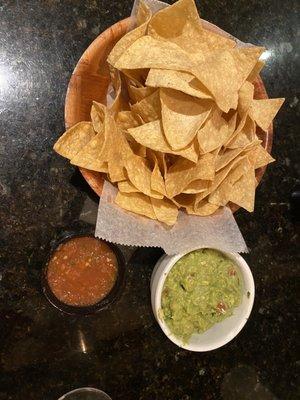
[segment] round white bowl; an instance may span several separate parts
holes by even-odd
[[[234,309],[233,315],[227,318],[221,322],[217,323],[205,332],[200,334],[193,334],[187,343],[183,343],[181,339],[177,337],[172,333],[163,319],[159,312],[161,308],[161,297],[164,284],[166,277],[176,262],[189,252],[183,254],[172,256],[163,255],[156,264],[153,271],[150,284],[151,292],[151,298],[152,308],[156,319],[166,336],[174,343],[180,347],[192,351],[202,352],[216,349],[224,345],[230,341],[239,333],[246,323],[252,310],[255,294],[255,289],[253,277],[250,269],[245,260],[238,253],[229,253],[216,249],[232,260],[233,260],[240,272],[243,282],[242,289],[243,291],[241,304]]]
[[[67,393],[58,399],[59,400],[78,400],[87,398],[95,400],[112,400],[111,397],[101,390],[89,387],[82,387],[84,388],[79,388],[71,391]]]

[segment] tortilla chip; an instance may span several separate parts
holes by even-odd
[[[245,125],[247,119],[247,115],[245,113],[239,120],[238,126],[233,130],[233,125],[230,126],[231,123],[229,121],[228,126],[231,133],[228,137],[224,144],[224,147],[227,147],[233,140],[243,129]],[[237,115],[235,113],[236,117],[236,121],[237,119]]]
[[[157,159],[160,170],[164,178],[166,178],[165,177],[167,173],[167,160],[166,162],[167,155],[162,152],[156,152]]]
[[[251,82],[255,81],[258,77],[265,64],[263,61],[259,60],[258,60],[256,64],[252,70],[247,78],[247,81]]]
[[[115,67],[117,62],[125,51],[138,39],[142,37],[146,32],[148,24],[151,18],[151,12],[147,5],[146,5],[144,1],[139,1],[139,8],[137,11],[137,21],[139,25],[134,29],[130,31],[119,40],[114,47],[110,53],[107,59],[108,63]]]
[[[188,72],[192,72],[193,63],[187,53],[174,43],[155,39],[148,35],[141,37],[132,44],[120,57],[115,65],[116,68],[121,69],[157,68],[186,71]]]
[[[210,50],[217,50],[230,49],[236,47],[236,42],[228,37],[226,37],[208,29],[203,29],[202,34],[202,40],[207,46]]]
[[[124,209],[140,215],[142,215],[152,219],[157,219],[152,206],[151,201],[149,197],[141,193],[124,193],[118,192],[118,193],[115,199],[115,204]]]
[[[92,107],[91,110],[91,119],[93,126],[94,130],[98,133],[103,133],[104,127],[104,121],[106,109],[106,106],[100,103],[93,101]]]
[[[108,163],[100,158],[99,155],[103,147],[104,142],[104,138],[103,133],[98,133],[94,138],[90,140],[88,144],[87,144],[70,160],[71,164],[94,171],[106,173],[108,172]]]
[[[248,173],[243,175],[237,182],[235,182],[230,191],[229,197],[229,201],[245,209],[250,212],[253,212],[254,208],[255,194],[256,183],[255,174],[252,168]]]
[[[259,126],[265,131],[267,131],[274,118],[282,105],[285,99],[283,98],[279,98],[275,99],[267,99],[253,100],[253,101],[249,110],[249,115],[257,124]]]
[[[243,133],[246,135],[250,142],[254,142],[253,141],[258,139],[257,135],[256,134],[256,129],[257,127],[254,121],[253,121],[248,117],[242,130],[241,129],[241,133]]]
[[[162,194],[165,196],[166,194],[165,183],[158,166],[156,164],[152,172],[151,179],[151,188],[152,190]]]
[[[168,88],[178,90],[191,96],[204,99],[211,99],[212,95],[208,91],[206,87],[193,75],[189,73],[185,72],[172,70],[162,69],[155,69],[151,68],[149,72],[146,82],[146,86]]]
[[[129,78],[129,81],[132,85],[133,82],[138,88],[144,87],[145,86],[145,82],[149,71],[149,69],[123,69],[122,72],[125,76],[125,77]],[[128,79],[125,78],[126,81],[128,81]]]
[[[206,191],[199,193],[195,195],[195,206],[196,208],[198,203],[199,204],[201,200],[202,200],[217,189],[221,184],[232,169],[239,163],[243,161],[246,157],[247,156],[242,156],[239,158],[235,159],[227,165],[227,166],[216,173],[214,179],[211,183]]]
[[[160,10],[152,17],[148,30],[149,34],[153,34],[157,38],[162,38],[170,40],[177,38],[181,35],[183,35],[187,32],[191,33],[190,29],[197,28],[202,31],[201,21],[195,4],[193,0],[180,0],[171,5],[166,7]]]
[[[140,116],[145,123],[151,122],[161,118],[161,108],[160,101],[159,90],[156,90],[154,93],[131,106],[131,109],[134,114]]]
[[[167,173],[165,180],[166,189],[168,197],[172,198],[179,194],[192,182],[199,179],[212,180],[214,177],[215,171],[214,166],[215,160],[215,156],[211,152],[200,157],[197,163],[193,165],[190,161],[183,159],[179,159],[175,164],[171,166]]]
[[[232,142],[229,143],[226,147],[229,149],[236,149],[240,148],[243,149],[243,148],[251,143],[246,134],[242,132],[240,134],[236,135]]]
[[[153,207],[154,212],[156,216],[157,220],[163,222],[168,225],[174,225],[176,222],[178,214],[178,209],[176,205],[172,202],[166,199],[162,199],[162,200],[151,198],[151,202]]]
[[[195,75],[207,88],[213,95],[219,108],[226,113],[231,109],[236,109],[238,102],[238,90],[239,90],[256,63],[260,55],[263,51],[263,48],[253,47],[247,48],[235,48],[222,51],[213,51],[207,57],[204,62],[199,64],[193,71]]]
[[[163,195],[158,193],[151,189],[151,171],[145,159],[136,155],[132,154],[132,155],[128,156],[125,162],[125,166],[129,180],[139,191],[149,196],[160,199],[163,198]]]
[[[200,149],[203,153],[207,153],[212,151],[224,144],[228,138],[230,134],[227,121],[222,117],[222,113],[219,109],[215,109],[212,113],[210,117],[203,126],[199,131],[198,129],[197,137]]]
[[[195,4],[193,0],[180,0],[173,4],[159,11],[154,15],[149,24],[148,34],[154,37],[170,41],[176,44],[185,50],[193,54],[204,45],[212,49],[218,46],[217,48],[234,47],[236,42],[221,36],[210,31],[203,29],[199,15]]]
[[[153,151],[151,155],[152,157],[154,162],[154,166],[151,175],[151,189],[155,191],[164,195],[165,196],[166,195],[166,191],[164,179],[161,172],[156,154]]]
[[[160,89],[160,95],[162,111],[162,120],[164,132],[168,142],[173,150],[179,150],[184,148],[192,142],[197,133],[197,131],[204,123],[210,114],[212,106],[212,102],[208,100],[199,100],[183,93],[172,89]]]
[[[142,124],[143,123],[142,119],[138,116],[134,115],[132,111],[121,111],[117,113],[116,118],[116,122],[120,129],[125,130],[129,129],[130,128],[136,127]]]
[[[68,129],[56,142],[53,147],[56,152],[62,156],[71,159],[96,135],[91,122],[80,122]]]
[[[237,112],[231,113],[233,112],[231,112],[226,115],[227,114],[223,114],[222,116],[227,122],[228,120],[228,138],[225,142],[224,145],[225,147],[227,142],[228,143],[234,135],[237,128],[236,125],[238,114]]]
[[[114,88],[115,93],[115,97],[112,103],[112,104],[109,105],[109,109],[112,114],[117,112],[121,110],[126,110],[128,109],[127,100],[127,94],[125,90],[124,85],[122,80],[120,71],[116,69],[110,65],[110,70],[111,82]]]
[[[203,40],[202,27],[200,18],[197,9],[193,0],[180,0],[175,3],[161,10],[156,13],[149,24],[148,34],[156,38],[166,40],[174,43],[186,51],[192,53],[200,46],[200,49]]]
[[[176,151],[172,150],[167,141],[164,135],[162,127],[161,121],[157,120],[143,125],[136,128],[129,129],[128,131],[133,138],[139,143],[153,150],[161,152],[179,155],[192,161],[196,162],[198,158],[197,152],[194,143],[184,149]]]
[[[125,193],[135,193],[140,191],[129,181],[120,181],[122,182],[118,182],[118,188],[120,192]]]
[[[182,193],[178,195],[171,199],[169,200],[172,201],[178,208],[182,207],[188,209],[186,208],[194,207],[196,196],[192,194],[184,194]]]
[[[151,160],[153,160],[153,169],[156,163],[157,164],[162,175],[164,177],[166,176],[167,170],[168,168],[166,159],[168,155],[162,152],[152,150],[147,148],[147,157]]]
[[[254,88],[253,84],[247,81],[245,81],[239,91],[238,110],[240,116],[242,116],[247,113],[252,103],[253,99],[254,92]]]
[[[255,146],[249,151],[248,156],[248,157],[254,168],[255,169],[257,169],[275,161],[275,160],[264,148],[264,147],[259,144],[260,145]]]
[[[223,206],[227,204],[229,200],[230,193],[234,184],[244,175],[249,173],[249,171],[253,169],[247,157],[245,157],[235,165],[235,167],[230,170],[225,178],[221,184],[213,191],[211,193],[208,198],[209,202],[216,205]]]
[[[200,179],[192,182],[184,189],[182,193],[188,194],[192,194],[201,193],[207,190],[211,183],[211,181],[210,180],[206,180]]]
[[[122,137],[122,133],[118,130],[116,130],[112,127],[106,134],[112,136],[111,141],[115,143],[115,147],[111,147],[107,154],[108,168],[108,172],[109,178],[111,182],[115,182],[122,181],[126,179],[125,168],[125,159],[126,161],[125,152],[125,143]]]
[[[123,69],[122,72],[123,77],[126,88],[128,92],[129,97],[130,99],[130,95],[129,91],[131,87],[135,88],[136,89],[140,89],[145,87],[143,83],[130,76],[130,71],[134,72],[132,73],[134,74],[136,70],[129,70]],[[126,72],[125,74],[123,73]]]
[[[104,126],[104,142],[101,150],[98,155],[98,160],[108,161],[108,171],[111,182],[116,182],[126,180],[125,169],[125,162],[128,156],[132,155],[132,151],[124,135],[120,129],[117,125],[114,119],[114,115],[110,112],[108,112],[105,117]]]
[[[132,149],[133,153],[141,157],[146,158],[147,152],[147,148],[144,146],[143,146],[137,142],[128,134],[125,136],[128,136],[127,139],[128,142],[131,149]]]
[[[140,86],[142,87],[136,87],[131,84],[128,84],[127,88],[130,100],[131,100],[131,104],[133,104],[140,101],[146,97],[150,96],[153,93],[158,89],[150,87],[146,87]]]
[[[234,140],[227,146],[228,149],[232,149],[243,148],[251,143],[250,141],[245,133],[241,132],[240,134],[236,136]]]
[[[232,149],[227,149],[223,152],[217,156],[216,161],[215,168],[216,172],[223,168],[227,165],[240,154],[243,150],[243,148],[236,148]]]
[[[253,141],[255,140],[256,134],[255,135],[256,130],[256,126],[254,122],[248,117],[247,117],[245,121],[244,125],[240,131],[236,134],[230,142],[226,144],[226,147],[230,149],[243,148],[248,145]]]
[[[227,113],[222,113],[222,118],[223,118],[227,121],[228,125],[228,134],[231,135],[234,133],[237,127],[236,125],[238,120],[239,120],[237,111],[235,110],[231,110]]]
[[[219,207],[219,205],[215,205],[210,203],[205,200],[203,200],[196,205],[198,206],[194,208],[193,206],[189,207],[186,207],[187,213],[189,214],[201,216],[207,216],[212,214],[217,211],[217,210]]]

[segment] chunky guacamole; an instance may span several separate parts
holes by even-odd
[[[233,314],[233,309],[240,304],[242,295],[242,284],[237,267],[234,262],[218,251],[211,249],[200,249],[192,252],[182,257],[172,268],[165,281],[162,294],[162,308],[161,312],[162,316],[172,333],[176,336],[187,342],[193,333],[202,333],[216,323],[221,321]]]

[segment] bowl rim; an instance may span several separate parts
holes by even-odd
[[[107,400],[112,400],[110,396],[105,392],[99,389],[91,387],[86,386],[86,387],[77,388],[70,391],[62,395],[58,400],[65,400],[67,396],[78,393],[83,391],[101,395],[106,397]]]
[[[43,268],[41,277],[42,291],[44,295],[51,305],[63,313],[70,315],[88,315],[93,314],[105,309],[119,298],[124,284],[125,278],[126,261],[124,256],[118,247],[114,244],[102,239],[95,237],[93,233],[89,230],[82,230],[78,232],[71,232],[69,231],[62,234],[55,240],[50,243],[50,250]],[[79,238],[81,237],[91,237],[106,244],[110,248],[117,258],[117,275],[115,283],[109,293],[102,299],[96,303],[88,306],[73,306],[62,302],[55,296],[48,282],[47,275],[48,265],[51,259],[60,245],[65,243],[74,238]]]
[[[225,345],[235,338],[244,327],[251,313],[253,307],[255,295],[255,286],[253,276],[250,268],[246,261],[240,254],[228,252],[217,248],[208,248],[215,250],[223,254],[234,261],[238,268],[245,283],[245,277],[250,287],[249,289],[250,295],[247,304],[239,322],[223,340],[216,341],[214,345],[209,346],[193,345],[189,343],[183,343],[177,336],[172,333],[163,319],[158,315],[161,308],[161,304],[162,290],[167,276],[177,261],[190,252],[201,249],[200,247],[174,256],[162,256],[158,261],[155,267],[160,265],[162,261],[169,257],[170,257],[167,263],[164,267],[158,280],[157,285],[154,289],[152,289],[152,284],[153,280],[151,277],[151,291],[155,290],[154,297],[153,296],[154,302],[155,314],[157,321],[165,335],[176,345],[184,349],[196,352],[203,352],[217,349]],[[153,275],[155,275],[158,271],[154,269]],[[237,308],[243,306],[240,304]]]

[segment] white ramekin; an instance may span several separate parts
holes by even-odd
[[[154,314],[162,330],[171,341],[180,347],[192,351],[202,352],[216,349],[224,345],[230,341],[239,333],[246,323],[252,310],[255,294],[255,289],[253,277],[250,269],[245,260],[238,253],[229,253],[216,249],[229,258],[233,260],[236,265],[239,269],[243,282],[243,294],[241,304],[234,309],[234,314],[221,322],[216,324],[202,334],[193,334],[188,343],[183,343],[180,338],[171,333],[168,327],[162,318],[159,312],[161,308],[161,299],[162,291],[166,277],[176,262],[187,253],[173,256],[164,255],[158,261],[155,266],[152,274],[150,286],[151,290],[151,301]]]

